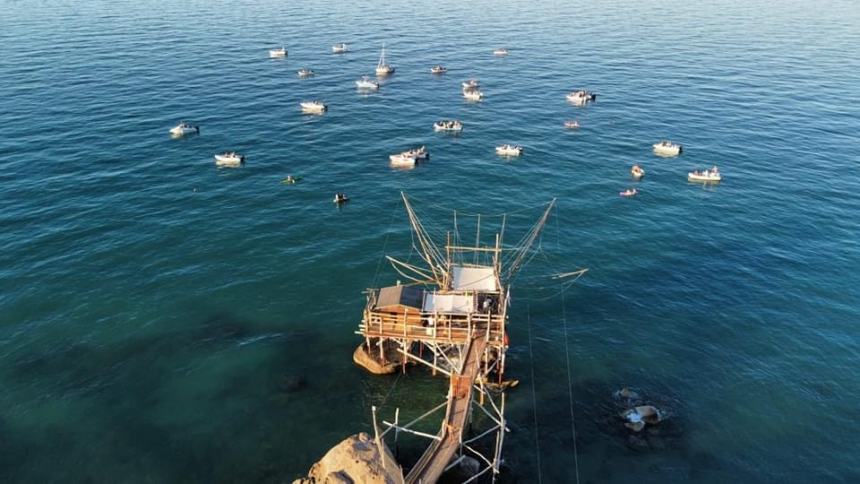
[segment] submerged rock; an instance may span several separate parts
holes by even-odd
[[[395,460],[391,452],[383,441],[381,444],[382,454],[373,438],[363,432],[347,438],[328,451],[323,458],[312,466],[307,476],[293,481],[293,484],[351,484],[355,483],[378,484],[402,484],[404,480],[402,470]]]
[[[616,400],[635,401],[640,400],[640,395],[636,392],[627,387],[621,389],[614,392],[613,395]]]
[[[644,405],[623,411],[621,416],[625,421],[624,425],[628,428],[636,432],[642,431],[646,424],[655,425],[662,421],[662,417],[659,410],[656,407],[648,405]]]

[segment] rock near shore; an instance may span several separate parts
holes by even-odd
[[[367,433],[360,433],[349,437],[334,447],[318,462],[311,467],[307,477],[295,480],[294,484],[403,484],[402,470],[385,444],[381,442],[382,456],[375,442]]]

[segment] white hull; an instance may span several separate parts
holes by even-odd
[[[471,101],[478,101],[482,100],[484,96],[482,92],[478,91],[467,91],[463,93],[464,98]]]
[[[679,145],[668,145],[668,146],[658,143],[653,145],[653,150],[656,154],[666,156],[676,156],[680,155],[682,151],[682,147]]]
[[[338,53],[344,53],[348,51],[348,48],[346,44],[336,44],[332,46],[332,52],[337,54]]]
[[[378,82],[366,80],[357,80],[356,83],[357,88],[367,90],[378,90],[380,86]]]
[[[496,147],[495,151],[498,155],[505,156],[517,156],[521,155],[523,151],[523,147]]]
[[[282,49],[272,49],[274,50],[269,50],[269,57],[272,58],[283,58],[287,56],[287,51]]]
[[[460,124],[453,126],[447,126],[436,124],[434,124],[434,130],[437,131],[445,131],[458,132],[463,130],[463,128],[462,124]]]
[[[415,157],[402,154],[398,154],[389,156],[390,164],[393,166],[411,167],[416,165],[417,161]]]
[[[199,128],[185,127],[175,127],[170,130],[170,134],[174,136],[181,136],[193,134],[199,134]]]
[[[688,180],[696,182],[721,182],[721,175],[718,174],[714,175],[700,175],[693,173],[688,173]]]
[[[321,114],[327,111],[327,105],[320,103],[300,103],[302,111],[306,113]]]
[[[509,53],[510,52],[506,49],[497,49],[492,53],[496,56],[507,56]]]
[[[237,166],[241,165],[244,161],[244,156],[226,155],[215,155],[216,165],[223,166]]]
[[[312,77],[315,75],[314,71],[307,69],[309,70],[299,70],[297,73],[299,77],[303,78]]]
[[[586,91],[577,91],[567,94],[566,99],[570,102],[579,105],[583,105],[590,101],[594,101],[596,98],[596,94],[590,93]]]
[[[376,75],[379,76],[383,76],[392,74],[395,72],[395,68],[390,66],[384,66],[380,67],[377,67],[375,71]]]

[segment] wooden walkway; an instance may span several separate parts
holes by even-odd
[[[406,484],[426,484],[435,483],[444,471],[459,448],[463,429],[468,419],[472,396],[472,387],[478,374],[481,364],[481,359],[487,343],[485,338],[478,337],[471,340],[467,353],[462,372],[452,374],[447,406],[446,415],[439,433],[439,440],[434,440],[406,477]]]

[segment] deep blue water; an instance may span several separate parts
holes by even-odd
[[[398,379],[367,376],[350,362],[366,286],[398,277],[379,260],[383,252],[409,258],[410,236],[398,193],[406,191],[438,235],[451,227],[453,208],[465,234],[476,213],[509,213],[511,240],[539,215],[541,204],[557,197],[557,208],[532,260],[514,285],[509,370],[522,384],[508,395],[509,433],[502,478],[507,482],[575,482],[566,356],[569,351],[581,482],[857,482],[860,468],[860,329],[860,200],[860,6],[854,1],[595,2],[357,2],[0,1],[0,427],[0,480],[9,482],[286,481],[302,475],[328,448],[351,433],[370,430],[370,405],[417,416],[444,396],[445,382],[417,370]],[[614,417],[613,390],[629,385],[672,415],[648,449],[632,449]],[[383,41],[397,70],[377,94],[359,96],[352,81],[372,71]],[[387,154],[426,143],[432,160],[412,171],[391,170]],[[726,180],[710,188],[686,183],[687,170],[718,164]],[[211,155],[226,148],[243,151],[249,162],[240,169],[216,169]],[[468,77],[480,77],[487,98],[480,105],[463,102],[458,84]],[[166,131],[182,118],[201,124],[203,135],[174,141]],[[679,158],[656,158],[649,145],[665,137],[685,144]],[[598,91],[598,102],[578,109],[563,100],[574,87]],[[434,134],[432,122],[457,117],[467,125],[461,137]],[[582,268],[591,270],[563,293],[549,274]],[[522,143],[527,153],[516,161],[495,157],[492,147],[503,142]],[[322,117],[301,116],[298,101],[323,98],[331,109]],[[284,43],[290,51],[286,60],[268,60],[266,50]],[[346,191],[354,200],[339,210],[329,201],[335,191]],[[633,162],[643,164],[647,178],[634,184],[627,173]],[[404,459],[416,456],[424,442],[405,442]],[[451,70],[443,77],[430,76],[429,66],[442,62]],[[330,44],[348,42],[353,52],[332,56]],[[642,195],[622,200],[616,192],[635,185]],[[280,185],[287,173],[305,177],[297,186]],[[300,81],[294,72],[307,65],[318,74]],[[564,119],[580,119],[582,130],[564,131]],[[500,45],[512,50],[506,59],[490,55]]]

